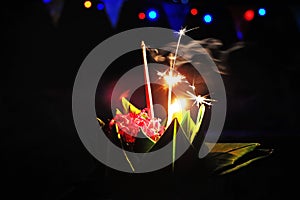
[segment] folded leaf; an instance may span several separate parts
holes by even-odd
[[[196,123],[192,130],[192,133],[190,139],[190,143],[193,143],[194,139],[199,131],[200,129],[200,127],[202,123],[205,111],[205,107],[204,104],[202,104],[199,109],[197,118]]]
[[[123,96],[122,100],[122,104],[124,111],[124,113],[128,113],[131,112],[137,114],[141,112],[141,110],[136,107],[132,104],[125,98]]]
[[[236,170],[247,165],[256,160],[266,157],[272,153],[272,149],[257,149],[257,147],[261,145],[258,143],[217,143],[212,149],[210,153],[204,159],[204,163],[208,166],[209,170],[216,174],[225,174]],[[212,144],[207,143],[208,146]]]

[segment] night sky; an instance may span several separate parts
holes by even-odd
[[[53,23],[46,6],[41,0],[3,2],[1,8],[1,44],[2,48],[1,59],[1,92],[0,101],[2,118],[1,145],[1,162],[2,168],[1,181],[8,196],[3,198],[4,193],[0,193],[1,199],[14,199],[18,197],[35,199],[115,199],[119,199],[121,193],[127,196],[134,195],[134,186],[114,182],[105,175],[105,167],[91,156],[78,137],[72,117],[72,89],[77,71],[88,53],[105,39],[119,32],[133,28],[148,26],[171,28],[162,9],[160,1],[126,1],[121,11],[118,26],[113,29],[104,11],[84,9],[81,0],[66,0],[58,24]],[[257,8],[260,4],[256,1],[248,3],[206,1],[202,4],[191,1],[195,6],[199,5],[199,12],[209,9],[214,11],[216,18],[212,24],[206,25],[197,17],[187,16],[185,24],[190,27],[200,26],[201,28],[187,34],[195,39],[216,38],[223,42],[222,50],[225,50],[235,43],[241,41],[245,43],[244,47],[230,54],[227,61],[230,73],[223,76],[228,102],[226,120],[220,142],[259,142],[265,147],[274,149],[274,155],[232,175],[208,181],[211,193],[218,194],[210,197],[230,199],[260,199],[273,198],[284,199],[296,192],[290,181],[297,178],[298,142],[300,138],[298,116],[300,111],[299,106],[300,45],[299,29],[299,6],[293,4],[283,3],[279,5],[264,3],[267,13],[265,17],[256,17],[250,22],[241,22],[244,33],[242,41],[237,36],[232,13],[242,7]],[[137,18],[137,13],[151,5],[155,5],[161,13],[159,20],[155,22],[141,21]],[[174,194],[168,185],[165,192],[159,192],[158,196],[168,197],[174,195],[180,199],[184,197],[178,184],[176,189],[178,193]],[[122,70],[112,67],[104,79],[113,81]],[[197,185],[192,185],[193,190],[198,190]],[[154,188],[163,190],[163,185]],[[117,66],[123,69],[130,66]],[[181,189],[188,190],[186,185]],[[142,60],[137,59],[137,64]],[[158,176],[158,180],[164,177]],[[116,192],[117,196],[111,195]]]

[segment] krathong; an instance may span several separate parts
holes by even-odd
[[[178,32],[174,32],[179,35],[176,47],[175,52],[170,52],[170,60],[168,69],[164,71],[157,71],[157,78],[163,80],[168,92],[166,97],[167,101],[167,114],[166,119],[161,119],[155,116],[153,104],[153,100],[151,88],[151,83],[149,75],[149,70],[147,58],[147,51],[151,49],[147,47],[144,41],[141,41],[141,49],[143,54],[144,71],[146,108],[138,108],[130,102],[125,97],[121,98],[123,108],[117,109],[115,115],[109,122],[109,126],[107,130],[110,132],[115,132],[122,148],[126,150],[147,152],[151,150],[160,139],[168,130],[171,124],[177,122],[182,129],[188,141],[192,144],[198,132],[199,132],[204,115],[206,106],[212,106],[212,102],[216,101],[208,98],[208,94],[203,96],[195,94],[195,86],[187,81],[185,76],[175,69],[176,63],[178,56],[178,50],[180,46],[180,41],[186,32],[194,30],[195,28],[187,30],[184,28]],[[181,87],[181,84],[185,84],[191,91],[182,91],[185,95],[181,97],[172,98],[172,91],[174,87]],[[190,100],[193,107],[197,103],[197,110],[198,110],[195,121],[192,117],[191,111],[183,106]],[[140,139],[147,140],[145,141],[142,150],[135,148]],[[104,125],[103,119],[98,118],[99,122]],[[178,129],[175,125],[172,129]]]
[[[164,146],[166,141],[162,142],[162,138],[169,138],[172,134],[173,146],[172,158],[173,163],[172,167],[174,168],[176,148],[176,131],[180,128],[184,134],[184,138],[193,146],[198,142],[204,141],[196,141],[197,136],[201,138],[201,134],[205,134],[205,129],[202,129],[204,119],[211,106],[214,106],[214,103],[218,103],[217,99],[211,99],[209,93],[203,94],[198,93],[196,84],[199,85],[199,81],[189,77],[179,71],[177,66],[189,62],[192,56],[188,55],[184,58],[178,55],[181,38],[188,32],[198,28],[188,29],[184,28],[178,31],[178,42],[172,46],[176,48],[163,56],[159,54],[159,50],[148,48],[144,41],[141,41],[141,49],[143,57],[144,86],[146,107],[140,109],[125,97],[121,97],[122,108],[117,108],[113,117],[106,124],[102,119],[97,118],[102,128],[110,135],[111,139],[118,143],[123,150],[125,156],[133,172],[135,171],[135,166],[133,166],[126,154],[126,151],[139,152],[145,153],[156,150]],[[168,68],[164,70],[156,70],[157,79],[161,80],[167,90],[166,95],[162,98],[167,102],[166,109],[166,115],[164,119],[157,117],[154,107],[152,90],[147,57],[148,52],[156,62],[168,65]],[[221,170],[220,166],[213,166],[221,173],[230,172],[227,164],[238,158],[253,150],[260,144],[256,143],[250,143],[252,148],[248,148],[248,144],[232,144],[235,149],[246,149],[236,157],[227,161],[225,158],[227,172]],[[196,49],[193,43],[183,46],[183,49],[192,49],[197,53],[204,54],[211,56],[209,50],[205,51],[202,49]],[[215,152],[223,151],[224,147],[230,152],[235,150],[228,150],[232,145],[217,144],[211,152]],[[183,91],[181,96],[173,97],[172,93],[175,88]],[[217,45],[220,46],[220,40],[211,40],[197,41],[205,47],[204,41],[217,41]],[[239,43],[233,48],[227,51],[229,52],[243,46]],[[205,160],[213,159],[218,159],[218,155],[213,157],[208,156]],[[222,70],[216,73],[224,74]],[[222,53],[227,54],[224,50]],[[215,61],[221,61],[212,59]]]

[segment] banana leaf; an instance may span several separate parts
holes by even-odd
[[[212,149],[208,155],[204,159],[203,157],[202,163],[204,163],[209,172],[213,174],[222,175],[230,173],[248,165],[257,160],[265,158],[270,155],[273,151],[273,149],[264,149],[258,148],[262,145],[259,143],[217,143]],[[206,143],[207,147],[208,146],[213,144]]]
[[[172,171],[174,171],[175,165],[179,165],[180,170],[185,170],[187,165],[195,165],[194,169],[198,168],[205,171],[206,173],[211,174],[223,175],[237,170],[248,165],[257,160],[267,157],[272,153],[272,149],[259,149],[260,143],[216,143],[210,152],[205,158],[201,159],[197,158],[197,149],[192,147],[196,145],[201,146],[204,137],[196,138],[196,136],[203,133],[199,133],[205,112],[205,106],[201,104],[196,121],[191,118],[190,111],[184,111],[176,114],[172,122],[160,139],[156,142],[147,137],[137,137],[133,146],[122,142],[120,137],[117,137],[118,133],[118,127],[115,128],[110,135],[112,141],[117,142],[117,145],[123,149],[135,152],[149,152],[158,150],[171,142],[173,147],[172,154]],[[124,113],[132,112],[137,114],[141,112],[138,108],[131,104],[127,99],[123,98],[122,100],[123,110]],[[176,150],[179,145],[188,142],[191,146],[182,157],[184,157],[176,161]],[[101,119],[97,118],[101,127],[105,127],[104,123]],[[124,155],[131,166],[131,162],[128,159],[124,150]],[[118,108],[116,114],[122,113]],[[213,144],[207,143],[204,144],[210,146]],[[142,132],[137,136],[142,136]],[[183,131],[178,131],[180,129]]]

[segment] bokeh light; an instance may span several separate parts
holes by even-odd
[[[244,15],[244,19],[247,21],[250,21],[254,19],[255,14],[253,10],[251,9],[246,11],[245,11]]]
[[[196,8],[192,8],[190,11],[191,14],[195,16],[196,15],[198,14],[198,9]]]
[[[204,22],[207,23],[211,23],[213,19],[211,15],[209,14],[205,14],[203,18]]]
[[[260,8],[258,11],[258,14],[261,16],[265,16],[266,14],[266,10],[264,8]]]
[[[140,20],[144,20],[146,17],[145,13],[144,12],[140,12],[138,15],[138,17]]]
[[[105,7],[103,3],[98,3],[97,6],[98,11],[99,10],[103,10]]]
[[[52,2],[52,0],[43,0],[43,3],[47,4]]]
[[[158,13],[157,15],[157,11],[153,10],[149,10],[148,15],[149,19],[153,20],[157,19]]]
[[[85,1],[84,3],[84,7],[87,8],[91,8],[92,4],[92,2],[90,1]]]

